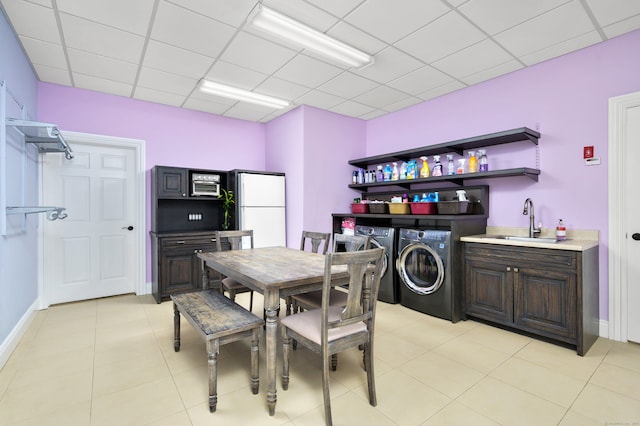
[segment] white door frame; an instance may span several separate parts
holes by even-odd
[[[623,233],[627,226],[624,213],[627,207],[626,198],[627,188],[624,186],[629,184],[625,178],[627,172],[624,159],[626,158],[628,141],[625,132],[625,110],[640,105],[640,92],[609,98],[608,184],[608,229],[609,237],[608,264],[609,316],[608,320],[609,328],[609,339],[620,341],[627,341],[628,331],[628,313],[627,309],[628,283],[629,279],[625,265],[628,261],[625,246],[626,242]]]
[[[135,238],[135,264],[139,266],[136,276],[136,281],[133,286],[137,295],[148,294],[148,289],[146,283],[146,209],[145,148],[145,140],[115,137],[68,131],[61,131],[63,136],[73,151],[73,144],[77,143],[108,146],[118,148],[128,148],[135,150],[135,179],[134,198],[138,201],[137,210],[137,228],[134,232]],[[40,231],[38,239],[38,309],[45,309],[49,306],[49,302],[44,283],[44,262],[43,247],[44,235]],[[39,185],[40,201],[44,200],[42,191],[43,185],[43,163],[40,161]]]

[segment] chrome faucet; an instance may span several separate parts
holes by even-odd
[[[533,238],[541,233],[541,225],[537,228],[535,227],[534,206],[533,201],[529,198],[527,198],[524,204],[523,215],[529,215],[529,238]]]

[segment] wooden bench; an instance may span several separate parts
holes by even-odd
[[[177,353],[180,349],[180,313],[196,329],[206,342],[208,357],[209,379],[209,404],[210,412],[215,412],[217,403],[217,361],[220,345],[247,338],[251,338],[251,390],[253,394],[258,394],[259,382],[258,364],[259,358],[259,334],[264,321],[247,310],[229,299],[216,290],[205,290],[174,295],[171,296],[174,308],[174,349]]]

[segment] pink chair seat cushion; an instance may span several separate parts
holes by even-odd
[[[321,309],[315,309],[288,316],[281,320],[282,325],[304,336],[315,343],[321,345]],[[366,325],[363,321],[350,325],[328,330],[328,340],[331,341],[353,334],[367,331]],[[340,319],[344,308],[340,306],[329,306],[329,321],[335,321]]]

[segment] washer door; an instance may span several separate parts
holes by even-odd
[[[414,292],[420,295],[428,295],[437,291],[441,286],[444,280],[444,265],[441,257],[430,247],[423,243],[415,243],[407,245],[400,253],[397,262],[397,270],[404,285]]]
[[[385,250],[385,254],[383,258],[383,263],[381,276],[384,277],[387,271],[388,264],[389,250]],[[370,239],[370,245],[374,248],[384,248],[383,244],[382,246],[377,240],[373,239]]]

